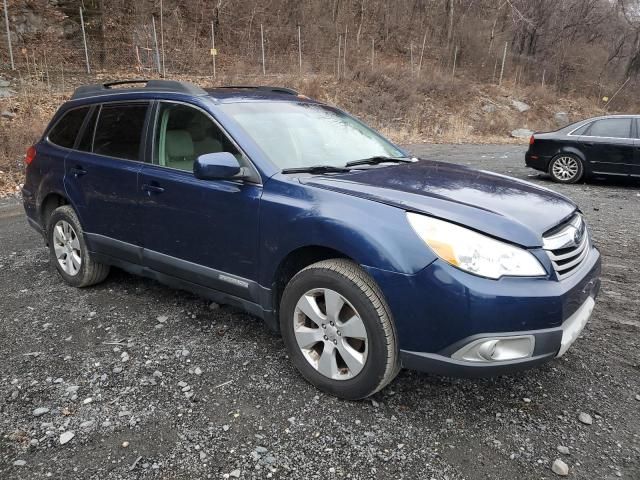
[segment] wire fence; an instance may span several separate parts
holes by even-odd
[[[361,35],[355,28],[317,25],[287,27],[262,24],[250,24],[230,35],[221,37],[216,33],[214,24],[202,22],[195,25],[153,17],[137,22],[130,28],[107,29],[94,23],[86,24],[80,8],[80,27],[52,44],[32,43],[4,34],[0,43],[0,71],[10,72],[26,81],[45,83],[50,88],[58,88],[99,75],[136,75],[142,77],[185,75],[209,77],[215,82],[218,78],[281,75],[330,75],[341,81],[362,73],[394,69],[417,79],[433,69],[454,81],[464,75],[472,75],[474,80],[499,85],[506,82],[517,85],[538,85],[562,89],[565,85],[577,86],[580,72],[566,71],[562,58],[540,59],[512,54],[508,40],[497,35],[482,45],[465,38],[446,46],[433,30],[422,35],[417,35],[405,45],[388,46],[374,36]],[[586,86],[586,91],[599,94],[603,87],[596,83]],[[8,29],[12,30],[9,17],[5,16]]]

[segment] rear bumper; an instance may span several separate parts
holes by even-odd
[[[42,235],[44,235],[43,226],[38,222],[37,207],[35,196],[31,191],[23,187],[22,189],[23,205],[28,222],[31,227],[35,230]]]
[[[525,165],[530,168],[545,172],[549,171],[548,170],[550,161],[551,161],[552,157],[538,154],[527,151],[525,155]]]

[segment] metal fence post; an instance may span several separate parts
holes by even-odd
[[[421,51],[419,60],[418,69],[418,75],[420,74],[421,70],[424,52],[426,43],[427,36],[427,32],[425,29],[425,33],[423,39]]]
[[[300,75],[302,75],[302,53],[301,34],[301,28],[299,24],[298,26],[298,31],[299,57],[299,67]]]
[[[263,26],[261,23],[260,27],[261,31],[261,41],[262,61],[262,65],[263,75],[266,75],[265,59],[264,40]]]
[[[213,77],[215,81],[216,78],[216,57],[217,53],[215,47],[215,36],[214,27],[214,23],[212,20],[211,27],[212,49],[211,53],[212,57]]]
[[[337,79],[340,80],[341,68],[340,69],[341,61],[341,54],[342,40],[342,36],[343,35],[339,34],[338,39],[338,45],[337,66]]]
[[[346,58],[347,44],[348,26],[345,26],[344,49],[343,47],[343,68],[342,72],[343,78],[346,78]]]
[[[89,61],[87,43],[85,29],[84,21],[83,16],[82,7],[79,8],[81,24],[85,56],[87,73],[89,74],[91,73]]]
[[[455,47],[453,64],[452,75],[452,79],[455,78],[456,64],[457,62],[458,46],[457,44]]]
[[[163,21],[163,2],[164,1],[160,0],[160,36],[161,42],[162,64],[162,77],[166,77],[165,60],[164,40]]]
[[[49,74],[48,65],[46,54],[46,51],[43,51],[44,61],[45,70],[47,83],[47,87],[50,92],[51,90],[51,86]]]
[[[373,72],[374,68],[375,52],[375,40],[372,36],[372,41],[371,60],[371,69]]]
[[[412,76],[414,72],[413,49],[413,42],[410,42],[410,70]]]
[[[508,44],[506,41],[505,43],[503,55],[501,70],[500,72],[499,85],[501,85],[503,77],[504,72],[504,68],[506,59],[507,49]]]
[[[6,29],[7,38],[9,54],[10,57],[11,69],[15,71],[15,66],[12,47],[11,37],[8,13],[7,1],[4,0],[4,13]]]
[[[154,43],[155,51],[156,63],[157,71],[158,75],[161,75],[161,69],[160,56],[158,46],[158,41],[156,27],[155,18],[153,15],[152,17],[153,32],[154,38]]]

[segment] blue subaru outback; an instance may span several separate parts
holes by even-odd
[[[84,287],[105,280],[111,265],[226,304],[240,306],[281,333],[294,365],[308,381],[325,391],[351,400],[366,397],[386,386],[402,367],[453,376],[483,376],[504,374],[545,362],[564,354],[589,320],[599,288],[600,258],[576,204],[555,192],[504,176],[445,163],[416,159],[346,113],[282,87],[233,87],[205,90],[187,83],[151,79],[121,88],[122,82],[80,87],[55,115],[40,141],[28,150],[24,203],[29,223],[44,236],[59,274],[71,286]]]

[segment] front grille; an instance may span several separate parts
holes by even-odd
[[[543,247],[546,251],[550,259],[557,276],[561,280],[568,277],[574,273],[588,256],[590,248],[590,241],[585,222],[580,214],[577,214],[567,222],[557,227],[543,237]]]

